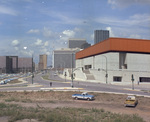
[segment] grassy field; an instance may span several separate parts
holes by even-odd
[[[118,103],[122,103],[126,96],[124,95],[105,94],[97,93],[90,93],[95,95],[96,96],[96,100],[92,101],[79,100],[75,100],[71,98],[71,95],[78,92],[63,92],[59,91],[57,92],[51,91],[43,92],[45,91],[35,92],[29,92],[23,91],[25,92],[0,92],[0,117],[7,117],[9,122],[14,122],[18,120],[23,120],[27,119],[29,120],[33,119],[37,121],[48,122],[144,122],[144,121],[139,115],[135,113],[131,114],[126,114],[119,112],[112,112],[118,108],[122,110],[125,109],[123,105]],[[133,110],[135,108],[127,108],[127,111],[131,110],[136,112],[136,108]],[[145,101],[145,104],[149,105],[149,100],[148,97]],[[105,105],[107,109],[112,107],[111,112],[107,111],[105,108]],[[140,97],[139,96],[139,100],[144,98]]]
[[[48,122],[101,122],[99,121],[104,122],[143,122],[143,119],[139,117],[136,115],[115,114],[115,113],[108,112],[103,109],[98,109],[92,108],[94,109],[76,108],[64,108],[66,107],[60,108],[51,109],[49,108],[43,108],[37,105],[37,107],[35,108],[30,107],[30,108],[21,107],[21,106],[14,104],[12,104],[0,103],[0,116],[9,116],[9,122],[14,122],[18,120],[29,119],[35,119],[39,121]]]

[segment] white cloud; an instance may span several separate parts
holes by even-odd
[[[52,17],[50,18],[55,18],[55,21],[51,21],[51,23],[58,24],[60,24],[67,25],[65,24],[70,25],[82,25],[84,23],[85,19],[81,18],[73,17],[72,13],[71,15],[69,11],[65,12],[63,11],[59,12],[61,11],[58,11],[54,10],[56,11],[51,11],[48,9],[42,9],[38,10],[41,11],[39,12],[45,15]]]
[[[15,50],[18,51],[20,49],[17,47],[15,47]]]
[[[75,31],[71,30],[65,30],[59,35],[60,39],[60,40],[63,44],[64,40],[65,42],[68,41],[69,38],[74,38],[75,34]]]
[[[111,27],[106,27],[106,30],[109,30],[110,37],[115,37],[114,33],[113,32]]]
[[[16,16],[18,15],[18,12],[10,8],[0,5],[0,14],[6,14]]]
[[[133,34],[128,37],[130,38],[141,39],[141,36],[137,34]]]
[[[135,14],[131,16],[129,16],[129,17],[125,19],[124,17],[124,19],[110,16],[106,17],[100,17],[95,20],[96,22],[101,24],[105,24],[106,27],[112,27],[110,28],[105,28],[109,30],[110,30],[110,36],[112,37],[116,36],[115,37],[134,38],[136,38],[141,39],[139,38],[145,39],[149,39],[148,33],[150,33],[150,25],[149,27],[150,23],[150,15],[148,14]]]
[[[47,41],[45,42],[44,43],[45,48],[47,46],[49,46],[49,42]]]
[[[41,54],[45,54],[50,55],[51,54],[50,50],[46,48],[42,48],[42,50],[41,48],[39,53]]]
[[[43,44],[42,41],[43,40],[37,39],[35,43],[36,46],[41,46]]]
[[[65,35],[68,37],[74,37],[75,33],[74,31],[70,30],[64,30],[63,33]]]
[[[37,34],[41,31],[37,29],[32,29],[27,32],[28,33],[33,33]]]
[[[45,27],[44,27],[43,31],[43,35],[46,37],[55,37],[55,33],[50,30],[49,28]]]
[[[108,0],[108,3],[112,5],[112,8],[123,7],[127,7],[134,4],[145,5],[146,5],[150,4],[150,0]]]
[[[90,38],[93,40],[94,40],[94,34],[95,33],[91,34]]]
[[[12,43],[13,46],[15,47],[19,45],[21,43],[17,40],[13,40]]]
[[[111,16],[107,17],[101,17],[96,19],[95,21],[99,23],[105,24],[113,26],[120,26],[125,27],[130,26],[128,27],[134,26],[149,27],[150,21],[150,15],[148,14],[136,14],[132,16],[130,16],[130,17],[126,19],[122,19],[114,17],[109,17]]]
[[[22,48],[26,50],[27,48],[28,47],[24,47]]]

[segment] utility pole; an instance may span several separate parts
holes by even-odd
[[[107,66],[107,57],[104,55],[100,55],[104,57],[105,57],[106,61],[106,76],[105,74],[106,80],[106,84],[109,82],[107,81],[108,79],[108,74],[107,69],[108,71]]]
[[[134,90],[134,78],[133,73],[131,77],[132,85],[132,90]]]
[[[72,78],[71,86],[73,89],[73,52],[72,55],[72,69],[71,80]]]
[[[32,56],[32,83],[33,85],[33,80],[34,76],[33,71],[33,53]]]

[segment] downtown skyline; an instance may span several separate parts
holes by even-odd
[[[54,49],[64,48],[68,46],[67,42],[69,38],[85,38],[89,44],[94,44],[94,30],[109,30],[110,34],[110,37],[133,38],[140,39],[150,39],[150,0],[88,0],[7,0],[3,1],[0,1],[0,46],[0,56],[9,55],[15,55],[25,57],[31,57],[33,53],[35,62],[38,63],[40,54],[48,54],[48,65],[52,64],[51,63],[51,56]],[[27,47],[26,49],[23,47]]]

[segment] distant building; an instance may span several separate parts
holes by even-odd
[[[90,43],[89,45],[86,41],[86,39],[72,38],[73,39],[69,39],[68,44],[68,48],[77,48],[84,49],[92,45]]]
[[[39,61],[38,68],[39,70],[43,70],[47,69],[47,55],[45,53],[44,55],[40,55],[39,57]]]
[[[81,44],[81,49],[85,49],[91,46],[91,44],[90,44],[86,42],[86,44],[85,42],[82,46]]]
[[[27,72],[32,72],[32,65],[33,65],[33,67],[34,67],[34,64],[32,64],[32,57],[31,58],[24,58],[23,56],[22,58],[18,58],[18,72],[27,73]],[[33,69],[34,69],[34,68]]]
[[[18,56],[0,56],[0,73],[17,73],[18,69]]]
[[[94,44],[98,43],[109,38],[109,31],[107,30],[95,30],[94,33]]]
[[[72,68],[73,67],[74,69],[75,65],[75,53],[81,50],[78,48],[68,48],[66,49],[54,50],[53,55],[53,68],[60,69],[68,68]]]
[[[28,72],[32,72],[32,58],[20,58],[17,56],[0,56],[0,73],[17,73],[24,72],[22,73]],[[33,64],[33,72],[34,70],[34,62]]]
[[[17,73],[18,71],[18,56],[11,56],[12,62],[12,69],[13,73]]]

